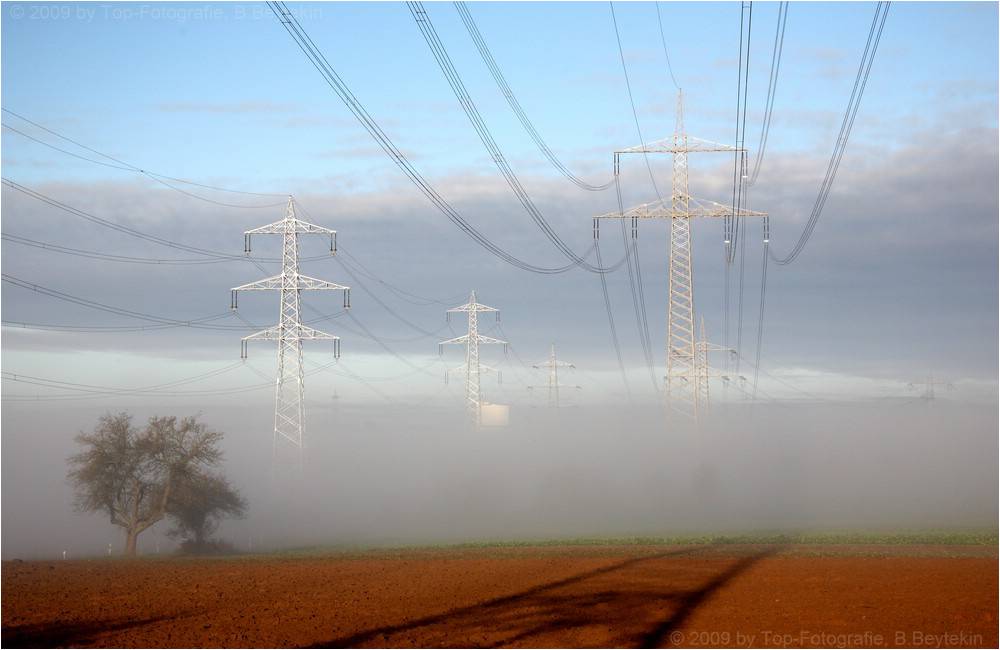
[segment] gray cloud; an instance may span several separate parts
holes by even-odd
[[[996,320],[997,161],[995,129],[936,134],[940,154],[929,158],[920,147],[903,147],[889,154],[853,141],[810,247],[792,268],[771,268],[765,344],[766,365],[823,368],[852,375],[907,379],[937,367],[951,377],[995,378]],[[503,308],[505,331],[526,358],[543,357],[548,342],[555,340],[570,358],[601,372],[615,368],[598,278],[580,271],[541,279],[510,268],[477,247],[384,164],[375,164],[362,187],[350,176],[332,176],[291,186],[314,220],[339,229],[341,245],[381,278],[420,295],[457,296],[477,287],[484,302]],[[192,318],[226,311],[229,288],[263,275],[251,265],[236,263],[189,267],[131,266],[64,256],[4,242],[3,269],[15,276],[90,299],[175,318]],[[243,230],[280,217],[281,210],[235,210],[196,201],[145,182],[88,184],[49,184],[37,189],[96,214],[180,241],[239,254]],[[533,262],[555,264],[560,258],[493,172],[436,176],[431,180],[468,219],[502,246]],[[789,249],[807,216],[826,165],[826,156],[778,151],[769,152],[752,204],[772,214],[772,245],[779,254]],[[190,254],[135,240],[57,212],[5,188],[3,194],[5,232],[94,250],[160,257],[186,257]],[[4,349],[123,349],[141,353],[204,349],[225,360],[240,331],[164,331],[120,336],[40,333],[6,330]],[[591,246],[591,215],[616,209],[614,196],[584,194],[551,174],[522,174],[522,180],[552,224],[577,251]],[[697,307],[706,315],[710,336],[719,339],[722,272],[718,224],[696,223]],[[102,324],[140,323],[65,304],[16,288],[4,287],[5,319],[44,322]],[[662,331],[665,229],[663,224],[642,224],[640,250],[651,331]],[[417,335],[357,286],[352,313],[378,336],[403,340]],[[621,272],[608,278],[627,362],[634,369],[641,366],[626,276]],[[692,160],[692,193],[725,202],[731,189],[731,161]],[[744,345],[755,335],[760,245],[758,224],[752,224],[745,274]],[[442,305],[409,305],[362,275],[360,281],[400,314],[431,332],[443,325]],[[652,199],[642,162],[637,159],[622,166],[624,199],[627,205]],[[241,301],[241,313],[257,325],[272,322],[275,296],[261,295]],[[345,354],[386,354],[383,348],[333,323],[322,326],[345,335]],[[605,262],[621,256],[621,234],[610,222],[601,229]],[[311,275],[355,284],[335,261],[306,264]],[[388,344],[401,355],[434,354],[434,338]],[[306,297],[322,314],[337,310],[338,302],[327,296]],[[277,243],[258,237],[254,250],[273,255]],[[669,159],[651,159],[660,178],[668,178]]]

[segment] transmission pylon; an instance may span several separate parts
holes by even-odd
[[[443,353],[443,346],[451,344],[465,344],[465,364],[451,370],[445,375],[455,372],[463,372],[465,380],[465,403],[470,418],[477,427],[482,423],[482,411],[481,372],[493,372],[499,376],[499,371],[480,362],[479,345],[484,344],[502,344],[506,354],[508,342],[478,333],[478,312],[494,312],[499,322],[499,310],[477,302],[475,291],[473,289],[468,303],[447,310],[447,318],[453,313],[464,312],[468,314],[468,330],[467,334],[439,342],[439,353]]]
[[[683,94],[679,90],[677,99],[675,132],[672,137],[620,150],[614,152],[614,174],[618,177],[621,154],[640,154],[661,153],[672,154],[672,188],[669,202],[661,200],[637,206],[623,212],[612,212],[595,217],[595,236],[599,236],[599,222],[603,219],[631,219],[632,237],[637,237],[639,220],[667,218],[670,222],[668,256],[668,296],[667,300],[665,397],[671,410],[696,418],[708,399],[707,371],[700,366],[696,329],[692,250],[691,219],[698,218],[760,217],[766,220],[768,214],[738,207],[735,214],[732,207],[690,196],[689,189],[688,153],[738,153],[745,158],[746,149],[704,140],[687,134],[684,125]]]
[[[246,359],[250,340],[277,340],[277,366],[273,450],[275,462],[287,448],[300,466],[302,461],[303,433],[304,378],[302,340],[333,340],[335,357],[340,357],[340,337],[310,328],[303,324],[300,317],[300,293],[305,290],[343,290],[344,309],[350,309],[350,287],[306,276],[299,272],[299,234],[318,234],[330,236],[330,255],[336,254],[336,231],[302,221],[296,217],[294,200],[289,196],[284,219],[245,232],[245,253],[249,255],[251,248],[251,236],[257,234],[276,234],[282,236],[282,272],[278,275],[232,288],[231,308],[236,310],[239,291],[279,290],[280,294],[279,324],[243,338],[241,344],[241,357]]]
[[[734,378],[727,372],[717,370],[710,362],[710,353],[724,353],[732,356],[736,351],[725,346],[711,343],[706,336],[704,317],[700,318],[700,334],[695,346],[695,373],[698,378],[697,385],[699,392],[697,396],[697,405],[703,410],[710,406],[709,379],[721,379],[726,386]],[[735,378],[741,382],[740,386],[742,390],[742,382],[745,378],[741,376]]]
[[[935,387],[939,386],[950,390],[954,389],[954,385],[950,382],[940,381],[936,381],[931,374],[924,381],[912,382],[907,385],[912,391],[922,386],[923,390],[920,399],[929,402],[935,400]]]
[[[550,345],[550,353],[548,359],[544,362],[531,365],[536,369],[548,369],[548,381],[547,385],[548,395],[548,407],[553,408],[560,408],[560,388],[570,388],[581,389],[581,386],[571,386],[560,384],[558,374],[559,368],[575,368],[574,364],[558,360],[556,354],[554,343]],[[529,386],[529,390],[541,387]]]

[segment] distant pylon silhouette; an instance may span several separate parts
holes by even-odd
[[[447,314],[463,312],[468,313],[468,330],[467,334],[439,342],[439,353],[443,352],[443,346],[450,344],[464,344],[466,349],[464,365],[447,372],[462,372],[465,377],[465,403],[470,418],[477,427],[482,423],[482,399],[480,375],[482,371],[500,373],[496,369],[480,363],[479,344],[502,344],[506,353],[508,343],[499,339],[478,334],[478,312],[495,312],[499,321],[499,310],[477,302],[474,289],[467,304],[447,310]]]

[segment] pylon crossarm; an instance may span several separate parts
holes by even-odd
[[[350,287],[306,276],[294,272],[274,276],[242,285],[231,289],[233,296],[231,300],[231,307],[236,308],[237,304],[236,293],[240,291],[288,290],[298,291],[303,290],[342,290],[344,294],[344,305],[347,309],[351,306],[349,297]]]
[[[294,334],[299,338],[305,340],[340,340],[339,336],[320,331],[301,324],[299,324],[294,327]]]
[[[283,275],[277,275],[271,277],[245,284],[231,289],[232,292],[242,291],[265,290],[276,290],[282,288]]]
[[[667,219],[677,217],[704,218],[723,218],[730,217],[734,214],[732,207],[706,199],[700,199],[686,195],[655,201],[638,205],[623,212],[615,211],[595,216],[594,219]],[[739,217],[767,217],[768,213],[740,208],[734,213]],[[689,204],[686,210],[677,210],[672,204],[674,200],[681,200]]]
[[[247,336],[242,339],[243,341],[260,340],[279,340],[291,338],[295,338],[303,340],[340,340],[339,336],[334,335],[319,331],[304,325],[299,324],[288,327],[274,326]]]
[[[300,274],[295,274],[297,289],[308,290],[340,290],[349,291],[350,287],[327,281],[314,278]]]
[[[254,340],[281,340],[281,333],[278,326],[274,326],[247,336],[242,338],[243,342]]]
[[[443,341],[439,342],[439,345],[458,344],[463,344],[467,342],[469,338],[469,334],[466,334]]]
[[[615,151],[615,154],[644,153],[698,153],[747,151],[743,148],[740,148],[707,140],[693,136],[686,135],[682,137],[670,136],[659,140]]]
[[[690,216],[694,217],[709,218],[722,218],[734,215],[734,212],[731,206],[722,204],[711,200],[698,198],[687,195],[686,197],[690,203]],[[735,215],[739,217],[765,217],[769,215],[765,212],[755,211],[740,207],[735,211]]]
[[[470,312],[474,311],[479,312],[498,312],[499,309],[478,303],[468,303],[445,311],[453,313],[458,312]]]
[[[486,344],[493,344],[508,345],[508,342],[502,340],[487,336],[482,335],[478,335],[478,342]]]
[[[311,235],[336,235],[338,231],[304,221],[295,216],[294,202],[289,201],[284,218],[269,224],[243,231],[243,235],[283,235],[287,233],[297,233]]]
[[[296,218],[287,218],[243,232],[245,235],[262,234],[284,234],[288,233],[309,234],[317,234],[334,235],[338,232],[332,229],[326,228],[300,220]]]
[[[709,352],[725,352],[736,353],[736,350],[719,344],[712,343],[705,341],[700,341],[696,344],[699,350]]]
[[[287,289],[302,290],[341,290],[348,291],[351,287],[298,274],[290,274],[286,281],[286,275],[281,274],[239,286],[232,289],[232,291],[273,290]]]

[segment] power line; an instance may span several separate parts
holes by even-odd
[[[153,242],[164,246],[198,254],[217,259],[242,259],[246,256],[236,254],[210,250],[173,241],[137,230],[97,216],[59,201],[39,192],[4,177],[2,181],[3,185],[22,193],[30,197],[91,222],[131,236]]]
[[[344,371],[343,373],[334,373],[340,375],[344,375],[360,383],[377,395],[390,403],[399,403],[399,401],[370,383],[364,378],[353,371],[344,363],[339,364]],[[319,368],[322,370],[330,370],[333,364],[328,364]]]
[[[180,188],[167,181],[155,174],[139,169],[107,164],[69,151],[55,146],[27,134],[6,124],[1,124],[4,128],[52,149],[88,162],[113,168],[139,173],[168,188],[190,197],[224,207],[254,209],[270,208],[282,205],[282,202],[255,205],[237,204],[220,201],[199,195]]]
[[[6,371],[2,371],[3,378],[15,381],[28,380],[39,382],[68,390],[98,390],[117,393],[146,393],[196,382],[223,374],[243,365],[242,360],[213,370],[190,377],[172,381],[143,387],[129,388],[111,388],[89,384],[69,382],[38,377]]]
[[[425,306],[433,304],[440,305],[449,305],[462,298],[464,294],[443,300],[421,296],[412,292],[403,289],[387,281],[380,278],[372,272],[356,257],[352,255],[350,251],[339,245],[337,253],[341,254],[334,258],[340,263],[355,267],[354,271],[378,283],[405,302],[419,306]],[[308,217],[313,218],[310,212],[298,202],[296,203]]]
[[[3,401],[59,401],[93,399],[110,396],[126,397],[131,396],[183,397],[200,396],[216,396],[251,392],[274,387],[274,381],[270,378],[264,383],[232,388],[211,389],[180,391],[166,391],[159,387],[148,387],[136,389],[73,383],[25,375],[3,371],[1,376],[4,380],[38,386],[73,391],[68,394],[42,395],[33,395],[11,394],[5,391],[2,397]],[[251,365],[239,362],[230,366],[173,382],[169,382],[159,386],[168,387],[189,383],[226,372],[238,366],[243,366],[257,372]],[[334,361],[304,373],[310,375],[322,371],[338,362]]]
[[[726,248],[727,264],[732,263],[736,257],[735,245],[740,233],[741,220],[738,212],[743,206],[742,200],[746,177],[746,157],[745,150],[742,151],[745,141],[751,46],[753,1],[741,3],[740,64],[738,79],[736,129],[736,152],[734,156],[733,195],[733,215],[728,221],[729,228],[725,238],[725,243],[730,245]],[[749,8],[746,25],[745,51],[743,35],[744,11]],[[742,93],[742,107],[740,97]]]
[[[748,190],[756,184],[762,165],[767,144],[773,113],[774,102],[780,70],[788,8],[788,1],[779,3],[774,44],[772,48],[772,54],[767,95],[765,102],[765,116],[762,123],[761,132],[757,153],[747,186]],[[769,251],[769,220],[765,218],[764,229],[759,302],[756,335],[753,385],[751,399],[757,401],[759,370],[762,346],[767,286],[767,270]],[[745,260],[745,239],[741,253],[740,292],[737,340],[737,354],[741,356],[743,287],[742,285]],[[740,356],[736,363],[738,369]]]
[[[752,399],[756,399],[758,387],[758,372],[760,364],[763,334],[768,263],[769,255],[769,240],[767,230],[767,224],[765,221],[765,234],[761,272],[761,287],[759,303],[758,319],[756,339],[754,369],[753,392]]]
[[[393,142],[357,99],[283,2],[267,2],[270,8],[288,33],[326,82],[375,141],[425,197],[455,225],[486,250],[500,259],[520,269],[539,274],[557,274],[571,270],[576,264],[572,262],[560,267],[547,267],[531,264],[515,256],[497,245],[475,228],[431,186]]]
[[[789,254],[782,258],[771,253],[771,257],[778,265],[787,265],[793,262],[806,246],[821,215],[831,188],[836,177],[860,104],[878,48],[891,2],[878,2],[876,8],[864,52],[857,73],[854,85],[827,170],[808,220],[797,242]]]
[[[382,279],[375,275],[355,257],[341,247],[338,251],[345,256],[339,260],[342,264],[351,265],[357,273],[361,274],[385,287],[389,291],[405,302],[418,306],[439,305],[444,305],[451,304],[462,298],[460,296],[447,300],[423,297],[403,289]]]
[[[140,171],[177,182],[214,190],[257,196],[279,196],[276,194],[244,191],[199,183],[140,169],[128,163],[55,131],[8,109],[2,110],[34,126],[81,148],[115,162],[110,163],[90,158],[59,148],[5,125],[4,126],[40,143],[61,152],[96,164],[129,171]],[[115,261],[151,264],[189,264],[212,263],[247,258],[221,251],[206,251],[201,254],[215,254],[219,259],[203,260],[172,260],[123,256],[83,250],[34,240],[4,233],[4,238],[18,243],[80,256]],[[421,297],[398,288],[374,275],[346,250],[341,249],[342,253],[354,260],[355,264],[364,269],[365,275],[378,282],[405,300],[406,295],[428,303],[443,304],[451,304],[452,300],[442,301]],[[13,182],[4,180],[8,186],[64,210],[69,207],[34,190],[30,190]],[[325,259],[326,255],[300,258],[304,261]],[[257,258],[260,262],[279,262],[279,258]],[[201,250],[182,244],[172,242],[175,246],[191,250]],[[297,201],[297,205],[308,215],[308,211]],[[140,232],[133,229],[128,229],[128,235]],[[157,243],[163,243],[170,240],[156,239]],[[113,222],[101,222],[100,225],[107,225]],[[78,217],[81,211],[75,209]]]
[[[150,258],[119,255],[64,246],[57,244],[35,240],[6,232],[0,236],[3,240],[44,250],[88,258],[116,262],[155,265],[188,265],[211,264],[232,261],[224,258],[197,258],[175,259]]]
[[[604,303],[606,309],[612,341],[626,394],[630,403],[632,401],[632,397],[627,375],[623,361],[620,344],[618,337],[615,323],[613,310],[610,301],[607,285],[607,279],[605,274],[600,274],[600,278]],[[602,265],[601,255],[599,245],[599,239],[595,238],[595,249],[598,265]]]
[[[613,2],[609,2],[610,9],[619,53],[628,95],[636,129],[639,139],[640,145],[646,141],[643,138],[638,118],[624,55],[619,31],[615,14]],[[644,149],[643,155],[650,181],[659,200],[662,200],[651,166],[647,153]]]
[[[262,269],[257,262],[267,262],[278,261],[277,258],[255,258],[246,254],[239,255],[199,248],[165,239],[104,219],[58,201],[7,179],[3,179],[4,184],[31,197],[102,226],[111,228],[132,236],[148,240],[159,244],[208,256],[202,259],[169,259],[126,256],[74,248],[36,240],[3,232],[2,238],[16,243],[67,254],[102,260],[143,264],[166,265],[206,264],[223,262],[248,260]],[[420,297],[402,290],[379,278],[366,269],[364,274],[397,294],[402,293],[416,298]],[[312,261],[326,259],[329,255],[317,255],[300,258],[304,261]],[[338,251],[350,257],[358,267],[364,268],[357,259],[341,247]],[[425,304],[442,302],[436,300],[424,298]]]
[[[739,374],[742,345],[743,313],[745,280],[746,250],[746,245],[747,237],[745,232],[744,236],[739,239],[739,265],[738,288],[737,315],[737,326],[736,349],[737,355],[735,367],[736,374]],[[747,209],[750,209],[749,187],[747,187],[744,194],[744,204]],[[744,230],[748,227],[744,223]]]
[[[774,101],[781,62],[785,29],[787,19],[788,1],[779,2],[778,16],[769,77],[769,82],[765,107],[765,115],[762,125],[758,148],[752,171],[747,186],[751,187],[756,184],[766,148],[773,112]]]
[[[114,255],[56,245],[4,233],[3,238],[23,244],[51,250],[58,252],[111,261],[150,264],[187,264],[214,263],[227,261],[248,260],[262,270],[259,261],[270,261],[271,258],[254,258],[247,255],[238,255],[204,249],[168,240],[139,231],[96,216],[55,200],[40,193],[5,179],[4,184],[44,202],[103,226],[163,245],[195,252],[199,254],[216,256],[202,260],[166,260]],[[414,325],[389,307],[363,284],[343,262],[335,257],[365,291],[394,316],[427,336],[434,336],[438,332],[428,332]],[[76,331],[91,331],[91,328],[71,329],[67,326],[9,322],[13,325],[41,329]],[[162,328],[164,326],[148,327],[137,328],[118,328],[114,331],[137,331]],[[301,258],[305,260],[327,259],[327,254]],[[386,286],[392,286],[368,272],[368,276]],[[326,317],[331,318],[342,315],[343,311]],[[165,327],[181,326],[177,324],[169,324]]]
[[[489,69],[500,90],[523,127],[549,162],[569,180],[582,189],[590,191],[600,191],[608,188],[613,183],[613,179],[603,184],[597,185],[589,184],[572,173],[558,158],[551,150],[539,133],[521,106],[502,73],[468,9],[466,2],[459,1],[453,3],[460,16],[482,59]]]
[[[85,326],[41,323],[5,320],[2,321],[2,326],[46,331],[67,332],[114,333],[149,331],[191,326],[190,323],[204,323],[222,319],[231,316],[231,312],[224,312],[219,314],[189,321],[170,324],[166,324],[135,326]],[[215,330],[224,328],[211,328]],[[233,329],[244,329],[235,327]]]
[[[790,390],[810,399],[817,401],[828,401],[827,399],[808,392],[803,390],[799,386],[773,375],[753,364],[747,359],[743,358],[742,360],[754,367],[755,373],[760,372],[774,381],[781,384]]]
[[[659,2],[658,1],[654,3],[657,14],[657,18],[661,40],[667,64],[670,77],[673,84],[677,90],[681,90],[677,82],[673,72],[671,63],[666,44],[660,10]]]
[[[244,260],[249,257],[246,253],[239,254],[203,248],[174,241],[138,230],[98,216],[55,199],[35,190],[4,177],[0,181],[4,185],[39,201],[78,217],[104,227],[141,239],[171,248],[201,255],[221,261],[226,260]],[[262,257],[250,258],[258,262],[280,262],[280,258]],[[304,261],[310,261],[326,259],[329,255],[316,255],[300,258]]]
[[[5,124],[3,127],[37,143],[65,154],[99,165],[141,174],[169,188],[194,198],[227,207],[259,209],[279,206],[284,203],[257,204],[253,205],[225,203],[201,196],[176,187],[171,183],[177,183],[217,191],[252,196],[285,196],[285,194],[252,192],[204,184],[162,174],[144,169],[79,142],[6,108],[1,110],[35,127],[87,151],[112,161],[112,164],[77,154],[44,141]]]
[[[370,290],[350,268],[335,256],[334,259],[345,271],[355,283],[359,286],[378,304],[386,311],[399,321],[415,331],[419,332],[424,336],[434,336],[439,332],[432,332],[414,323],[400,314],[389,306]]]
[[[165,325],[184,326],[205,329],[221,329],[225,330],[238,329],[244,329],[240,327],[206,324],[206,320],[211,320],[218,317],[207,317],[199,319],[181,320],[158,316],[114,306],[78,297],[39,285],[28,282],[5,273],[1,276],[3,282],[65,301],[98,310]]]
[[[39,143],[68,155],[96,164],[122,170],[140,172],[176,182],[219,191],[256,196],[281,196],[278,194],[246,191],[205,184],[144,170],[80,142],[8,109],[1,109],[21,120],[87,151],[115,162],[111,163],[93,159],[52,145],[6,125],[5,127]],[[30,241],[20,236],[18,243],[69,253],[74,252],[86,257],[140,263],[205,263],[241,259],[245,257],[222,252],[215,252],[220,256],[219,260],[192,261],[178,260],[157,260],[150,258],[132,258],[70,248],[44,242]],[[403,299],[409,301],[406,297],[414,298],[424,303],[451,304],[455,299],[439,300],[421,297],[401,289],[374,275],[346,250],[340,250],[364,271],[365,275],[378,282]],[[8,180],[8,186],[26,193],[27,189]],[[325,258],[326,256],[301,257],[302,261],[311,261]],[[279,262],[279,258],[256,258],[260,261],[269,262]],[[32,190],[29,195],[42,200],[43,194]],[[308,215],[308,210],[297,201],[297,205]],[[50,204],[59,203],[52,199],[45,197]],[[66,209],[65,203],[55,206]],[[138,232],[130,229],[130,234]]]
[[[638,257],[637,239],[633,229],[633,237],[630,246],[624,216],[624,209],[618,175],[615,174],[616,190],[619,207],[619,214],[623,216],[619,221],[625,253],[629,284],[635,318],[644,359],[654,391],[658,391],[653,364],[647,314],[642,286],[641,273]],[[640,274],[637,282],[636,275]]]
[[[629,280],[635,314],[645,361],[654,391],[658,390],[652,358],[652,347],[648,324],[648,319],[643,290],[635,229],[633,227],[633,240],[630,248],[626,232],[625,219],[621,218],[620,223],[628,268]],[[644,142],[635,104],[614,9],[613,1],[609,3],[614,29],[629,100],[637,134],[640,144]],[[643,155],[650,181],[659,200],[662,200],[647,153],[643,150]],[[616,164],[614,178],[620,215],[624,213],[624,208],[619,180],[618,169]]]
[[[736,140],[734,157],[732,215],[725,219],[724,252],[725,256],[723,310],[723,347],[729,350],[730,320],[730,284],[731,266],[739,253],[745,250],[745,245],[737,250],[741,224],[744,220],[739,216],[744,208],[744,190],[746,182],[746,154],[744,149],[748,98],[752,27],[753,2],[742,2],[740,18],[739,63],[738,69],[736,115]],[[741,257],[739,292],[740,318],[741,318],[744,269],[743,261],[745,257]],[[725,361],[725,367],[728,372],[729,356]],[[749,7],[749,18],[745,15]]]
[[[522,206],[545,236],[556,248],[562,254],[574,264],[590,272],[607,272],[585,261],[589,251],[582,257],[577,255],[561,238],[534,203],[508,162],[503,152],[499,147],[455,67],[428,14],[421,2],[409,1],[407,5],[418,27],[442,72],[482,143],[490,154],[493,161]]]
[[[147,236],[139,231],[104,220],[55,200],[39,192],[32,190],[7,179],[3,180],[7,186],[59,208],[109,227],[137,236],[162,244],[207,255],[213,255],[218,259],[206,260],[166,260],[151,258],[136,258],[82,250],[43,242],[34,241],[27,238],[4,234],[4,238],[18,243],[81,256],[114,261],[153,264],[194,264],[247,259],[246,255],[241,256],[220,251],[211,251],[152,236]],[[151,174],[180,183],[221,191],[260,196],[277,196],[277,194],[250,192],[193,182],[144,170],[55,131],[8,109],[2,110],[34,126],[84,149],[114,162],[110,163],[90,158],[59,148],[12,128],[8,128],[42,144],[66,154],[97,164],[124,170]],[[365,274],[398,295],[412,297],[434,304],[451,304],[452,300],[444,301],[422,298],[399,288],[375,276],[365,269]],[[300,258],[305,261],[325,259],[325,255]],[[347,251],[341,251],[364,269],[362,264]],[[279,262],[279,258],[256,258],[263,262]]]
[[[115,306],[87,299],[29,282],[5,273],[1,276],[3,282],[47,296],[100,311],[156,323],[158,326],[134,327],[119,327],[55,325],[19,322],[15,321],[2,321],[6,325],[58,331],[107,331],[112,332],[153,330],[174,327],[190,327],[199,329],[222,330],[247,330],[242,326],[209,324],[224,317],[229,312],[186,320],[168,318]],[[320,318],[305,322],[308,324],[336,317],[346,312],[342,310],[334,314],[322,315]]]

